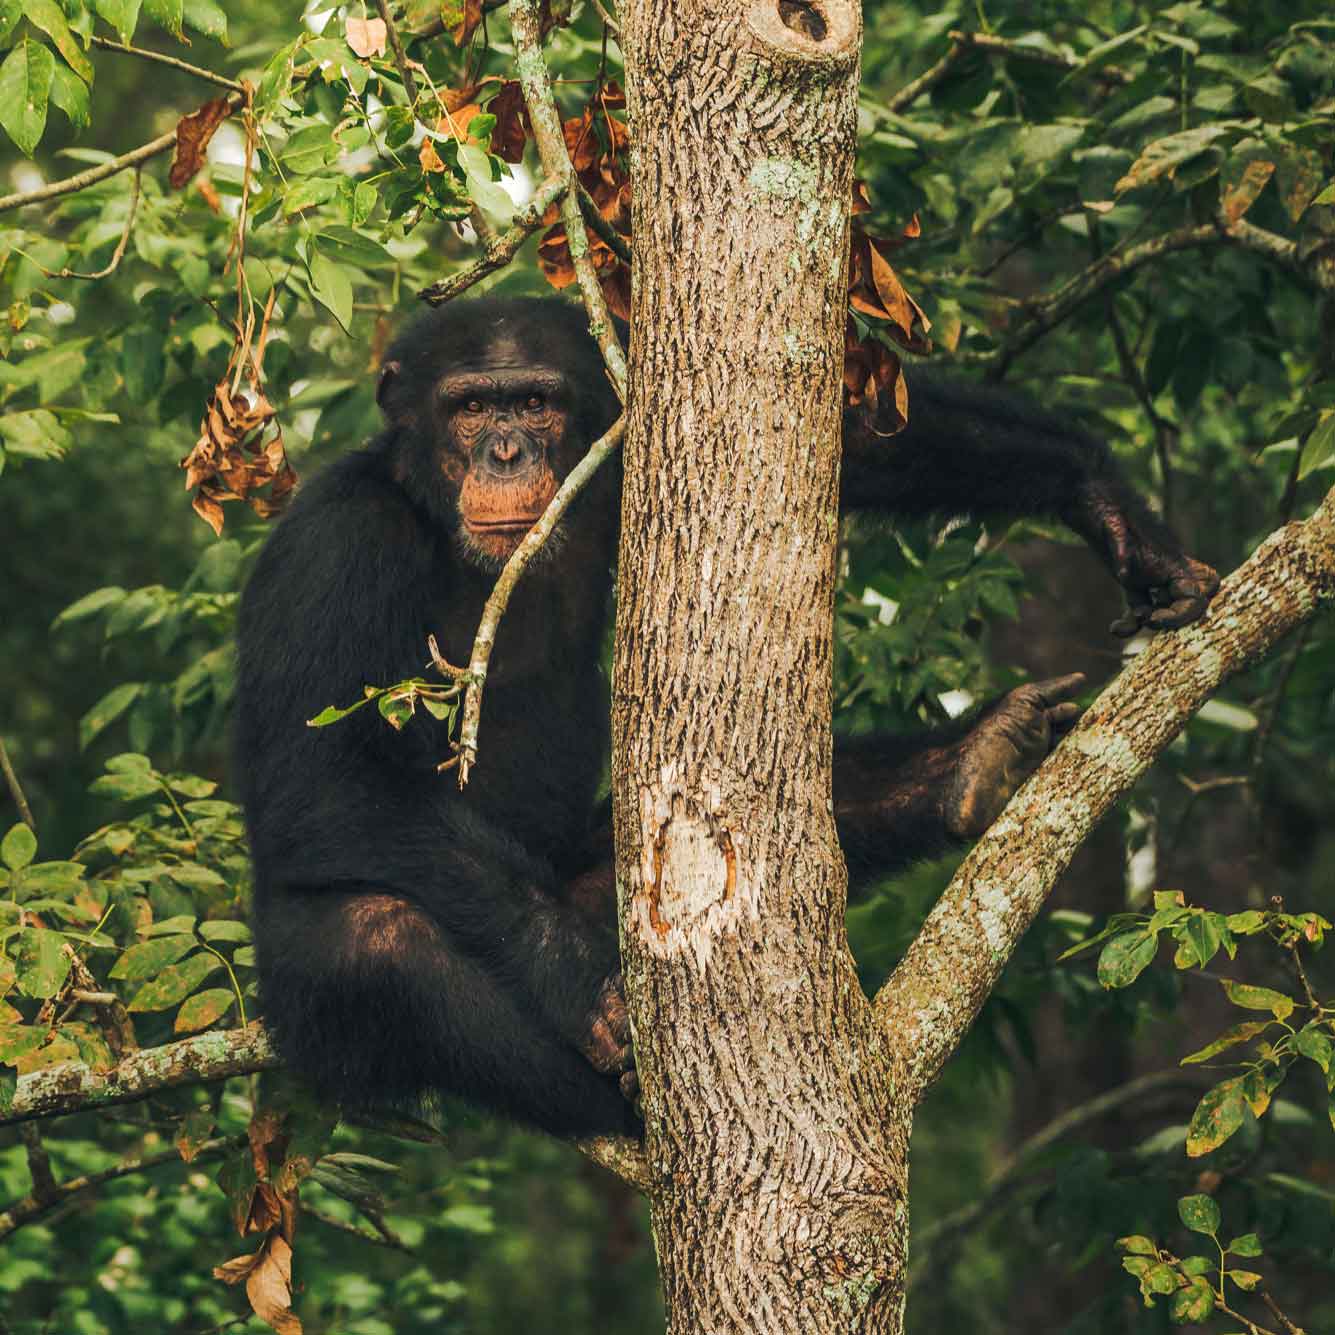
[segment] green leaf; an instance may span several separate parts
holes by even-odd
[[[1140,156],[1125,176],[1114,186],[1117,194],[1148,184],[1166,175],[1170,177],[1184,164],[1209,148],[1214,141],[1236,132],[1232,125],[1215,123],[1180,132],[1154,141],[1142,149]]]
[[[1241,1289],[1247,1292],[1251,1292],[1257,1289],[1263,1281],[1263,1276],[1256,1272],[1232,1269],[1227,1272],[1228,1278]]]
[[[123,599],[126,591],[118,586],[107,586],[94,591],[77,600],[61,611],[52,623],[51,629],[55,630],[65,625],[88,618]]]
[[[10,869],[16,871],[28,866],[35,856],[37,848],[37,840],[31,829],[26,824],[18,823],[11,827],[0,843],[0,860]]]
[[[186,25],[225,46],[229,45],[227,16],[224,10],[210,0],[184,0],[183,15]]]
[[[1191,1231],[1212,1236],[1217,1234],[1221,1219],[1219,1207],[1212,1197],[1202,1194],[1195,1194],[1178,1199],[1178,1213],[1183,1224]]]
[[[152,773],[152,766],[150,758],[146,755],[136,752],[124,752],[111,757],[106,760],[104,767],[108,772],[120,774],[139,773],[147,774]]]
[[[129,44],[137,26],[142,0],[93,0],[94,7],[99,16],[117,30],[123,42]]]
[[[1182,1258],[1180,1265],[1182,1272],[1188,1276],[1196,1276],[1213,1274],[1218,1264],[1218,1260],[1198,1255]]]
[[[61,64],[54,67],[50,96],[50,100],[60,109],[75,128],[86,128],[90,123],[90,105],[88,85],[74,72]]]
[[[206,952],[200,953],[167,968],[154,980],[141,989],[127,1005],[129,1011],[152,1011],[165,1009],[183,1000],[193,992],[206,977],[223,966],[217,957]]]
[[[80,720],[78,732],[80,749],[86,749],[97,736],[124,714],[144,690],[142,683],[123,683],[104,695]]]
[[[184,12],[182,0],[143,0],[143,8],[149,17],[166,29],[174,36],[183,41],[185,40],[183,25]]]
[[[126,331],[121,340],[121,369],[127,395],[137,405],[145,405],[155,397],[162,387],[166,370],[165,347],[166,330],[155,325],[136,327]]]
[[[45,1041],[48,1031],[45,1025],[32,1026],[20,1024],[0,1024],[0,1062],[9,1063],[28,1052],[35,1050]]]
[[[1317,425],[1304,444],[1299,468],[1298,479],[1302,480],[1315,471],[1331,462],[1335,455],[1335,412],[1326,412],[1321,417]]]
[[[155,938],[132,946],[122,954],[110,971],[110,978],[134,982],[152,978],[196,947],[198,943],[192,933]]]
[[[1239,1007],[1255,1010],[1270,1010],[1278,1020],[1286,1020],[1296,1007],[1294,1001],[1286,995],[1268,988],[1243,984],[1225,978],[1221,983],[1229,1000]]]
[[[336,161],[340,153],[339,145],[332,139],[332,126],[323,123],[298,130],[288,140],[280,152],[281,163],[287,172],[301,175],[315,173]],[[331,178],[331,196],[336,182]]]
[[[148,931],[149,937],[159,937],[167,935],[176,935],[194,932],[197,920],[194,915],[183,914],[174,916],[154,924]]]
[[[49,894],[60,892],[72,893],[78,890],[87,870],[85,864],[69,861],[51,861],[32,865],[24,873],[23,884],[26,891]]]
[[[25,995],[35,998],[48,998],[54,996],[63,984],[71,966],[71,960],[64,950],[64,938],[60,932],[39,928],[26,928],[18,933],[16,958],[18,987]]]
[[[1181,1059],[1181,1064],[1190,1064],[1202,1062],[1232,1046],[1249,1040],[1267,1029],[1272,1022],[1268,1020],[1241,1023],[1226,1031],[1205,1047]]]
[[[251,938],[250,928],[245,922],[234,920],[209,920],[200,925],[199,932],[207,941],[242,942],[249,942]]]
[[[24,17],[48,34],[57,49],[73,71],[87,84],[93,81],[93,69],[70,29],[64,13],[55,0],[23,0]]]
[[[1177,1291],[1170,1301],[1170,1318],[1176,1324],[1200,1324],[1206,1321],[1214,1311],[1215,1299],[1210,1284],[1202,1277],[1194,1278],[1188,1286]]]
[[[159,785],[151,775],[133,774],[110,774],[101,776],[90,785],[88,791],[92,794],[118,800],[131,801],[161,792]]]
[[[1249,1233],[1233,1239],[1228,1245],[1227,1251],[1232,1254],[1245,1257],[1257,1257],[1263,1254],[1262,1247],[1258,1235],[1254,1233]]]
[[[1187,920],[1175,928],[1173,935],[1185,948],[1184,953],[1188,960],[1188,967],[1204,967],[1220,949],[1222,939],[1215,920],[1217,915],[1200,911],[1192,913]]]
[[[1108,989],[1121,988],[1129,985],[1153,962],[1158,946],[1157,936],[1140,931],[1122,933],[1111,940],[1101,952],[1097,968],[1097,976],[1102,986]]]
[[[242,946],[233,952],[232,959],[233,966],[248,967],[256,967],[256,954],[253,946]]]
[[[1151,1292],[1166,1295],[1174,1293],[1178,1289],[1179,1282],[1177,1274],[1172,1267],[1166,1264],[1160,1264],[1151,1267],[1142,1278],[1142,1286]]]
[[[31,156],[41,138],[46,125],[48,101],[55,64],[53,54],[43,45],[26,39],[13,49],[0,67],[0,124],[24,155]]]
[[[1152,1256],[1157,1256],[1157,1248],[1151,1239],[1142,1235],[1130,1235],[1117,1239],[1116,1246],[1131,1255]]]
[[[1265,927],[1266,915],[1260,911],[1250,910],[1230,915],[1227,919],[1227,925],[1230,931],[1237,935],[1246,935],[1253,934]]]
[[[212,890],[225,888],[226,883],[223,877],[210,868],[194,863],[185,862],[167,865],[167,873],[173,881],[190,889]]]
[[[328,309],[346,332],[351,332],[353,297],[352,284],[344,268],[333,261],[313,247],[308,257],[308,273],[314,298]]]
[[[1245,1077],[1236,1077],[1219,1084],[1207,1091],[1195,1110],[1188,1129],[1186,1147],[1189,1157],[1198,1157],[1219,1147],[1242,1126],[1248,1106],[1241,1087]]]
[[[237,995],[229,988],[211,988],[189,997],[181,1007],[174,1025],[175,1033],[191,1032],[206,1028],[225,1015],[235,1002]]]
[[[1294,1040],[1294,1046],[1299,1053],[1316,1063],[1325,1075],[1329,1075],[1332,1069],[1332,1059],[1335,1055],[1335,1050],[1330,1039],[1313,1024],[1309,1024],[1297,1034]]]

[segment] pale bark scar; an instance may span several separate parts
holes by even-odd
[[[675,926],[687,931],[707,917],[711,909],[722,907],[733,899],[737,881],[737,853],[730,833],[711,818],[702,819],[685,813],[675,813],[659,824],[652,845],[652,872],[644,891],[649,925],[661,941]]]

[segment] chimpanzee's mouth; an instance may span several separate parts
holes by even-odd
[[[527,518],[511,518],[484,522],[466,519],[465,524],[470,532],[477,534],[510,534],[527,532],[541,517],[540,513]]]

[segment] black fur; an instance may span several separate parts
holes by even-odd
[[[607,690],[599,671],[617,534],[619,466],[607,468],[566,516],[559,551],[522,580],[499,632],[484,704],[485,756],[464,792],[433,767],[449,750],[441,726],[422,716],[397,735],[369,707],[333,727],[310,729],[305,722],[325,706],[358,700],[364,683],[385,684],[423,673],[431,632],[451,662],[464,663],[493,576],[460,553],[455,489],[436,466],[431,397],[441,372],[488,364],[493,355],[561,370],[575,390],[569,411],[581,451],[613,421],[617,407],[580,310],[552,299],[450,304],[412,324],[386,354],[400,369],[384,383],[382,401],[392,425],[367,447],[340,458],[305,485],[263,549],[242,601],[236,764],[251,833],[256,871],[255,920],[265,1018],[288,1062],[326,1096],[348,1104],[410,1104],[437,1091],[456,1093],[559,1134],[625,1131],[633,1122],[614,1079],[596,1072],[580,1051],[600,989],[619,970],[613,908],[587,914],[588,874],[609,895],[610,832],[594,798],[607,757]],[[1104,445],[1007,396],[910,375],[912,425],[895,439],[879,441],[866,414],[848,416],[844,506],[902,513],[980,508],[1057,514],[1092,478],[1115,482]],[[840,819],[856,871],[869,876],[944,847],[939,785],[942,738],[915,743],[863,741],[846,753],[846,789],[859,799],[875,781],[890,795],[875,829],[863,812]]]

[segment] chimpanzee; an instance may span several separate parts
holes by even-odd
[[[366,709],[335,726],[312,730],[305,722],[327,705],[360,699],[363,683],[387,684],[420,673],[433,632],[450,661],[464,662],[495,574],[584,451],[619,411],[581,310],[553,298],[453,304],[419,318],[389,347],[377,389],[387,428],[365,448],[341,457],[304,486],[262,551],[242,601],[236,762],[253,843],[256,926],[264,1015],[284,1056],[318,1091],[347,1105],[410,1105],[439,1092],[458,1094],[562,1135],[631,1129],[636,1085],[618,969],[609,823],[595,801],[608,747],[608,702],[599,667],[617,539],[619,472],[608,465],[576,501],[517,589],[495,643],[485,705],[486,756],[464,791],[434,769],[449,744],[432,718],[416,718],[400,735]],[[1094,544],[1129,593],[1129,626],[1179,627],[1200,615],[1218,583],[1213,571],[1190,557],[1119,479],[1104,444],[1002,392],[964,387],[910,371],[912,421],[893,441],[880,440],[873,412],[846,412],[843,506],[900,515],[974,510],[1059,517]],[[839,830],[855,881],[978,836],[1075,717],[1079,676],[1015,689],[967,725],[921,738],[860,740],[837,750],[835,794]]]

